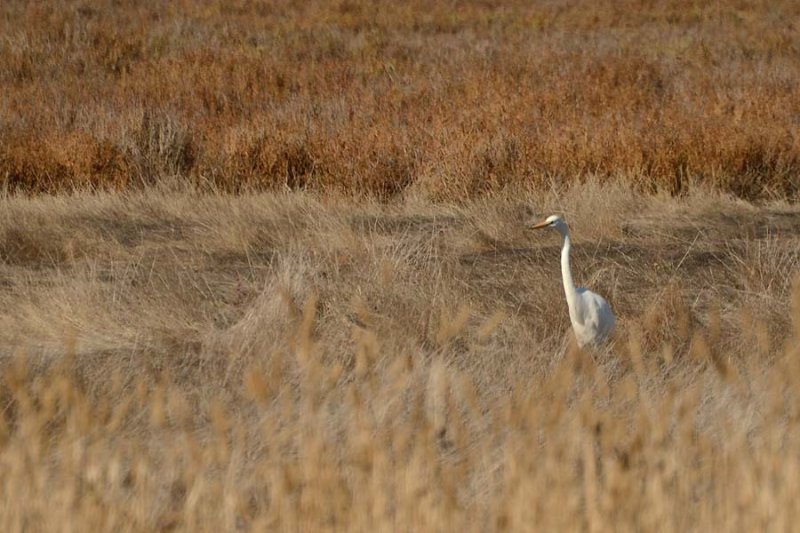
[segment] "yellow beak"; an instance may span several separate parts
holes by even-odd
[[[529,227],[531,229],[541,229],[547,227],[550,223],[546,220],[543,221]]]

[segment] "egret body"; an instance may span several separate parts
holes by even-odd
[[[532,229],[553,228],[559,232],[562,238],[561,265],[563,286],[568,306],[570,319],[579,347],[594,347],[598,346],[608,339],[614,328],[616,319],[606,299],[599,295],[585,288],[575,286],[571,273],[570,260],[571,241],[568,226],[560,216],[553,215],[548,217],[543,221],[531,226]]]

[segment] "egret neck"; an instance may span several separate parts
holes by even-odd
[[[569,231],[566,224],[559,224],[556,227],[562,237],[561,265],[563,284],[566,298],[568,305],[570,317],[573,322],[583,323],[577,315],[576,303],[577,299],[576,290],[571,273],[570,262],[571,241]]]

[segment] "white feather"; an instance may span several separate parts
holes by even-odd
[[[561,265],[563,285],[568,306],[570,319],[577,342],[581,347],[598,346],[608,339],[615,327],[616,319],[607,301],[601,296],[585,288],[580,287],[576,288],[573,282],[570,265],[570,259],[571,241],[568,226],[560,217],[553,215],[533,227],[538,229],[547,227],[555,229],[562,235]]]

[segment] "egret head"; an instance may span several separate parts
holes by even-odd
[[[529,226],[531,230],[532,229],[553,228],[561,231],[561,229],[566,227],[566,223],[564,221],[560,216],[556,215],[551,215],[542,221]]]

